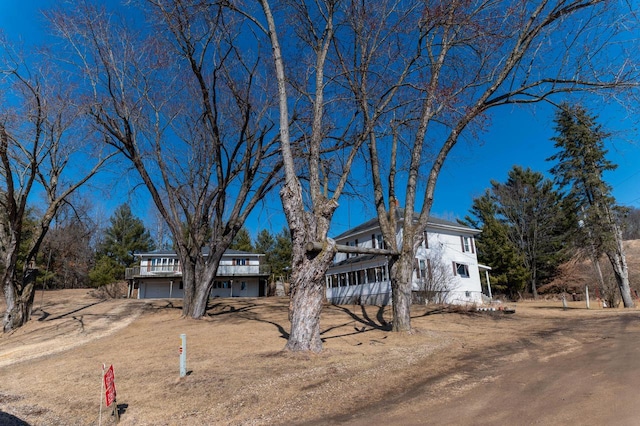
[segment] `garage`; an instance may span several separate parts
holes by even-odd
[[[140,282],[140,299],[160,299],[170,297],[169,294],[170,282]],[[178,295],[173,291],[171,297],[182,297],[182,294]]]

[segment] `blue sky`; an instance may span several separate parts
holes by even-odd
[[[467,214],[474,197],[481,195],[490,184],[490,180],[505,181],[508,172],[515,164],[545,173],[552,165],[544,160],[554,153],[553,142],[549,140],[553,135],[553,109],[545,103],[526,107],[507,106],[492,110],[492,125],[474,141],[461,140],[451,153],[440,176],[432,214],[447,219],[462,218]],[[619,204],[629,206],[640,207],[640,147],[638,143],[637,119],[628,116],[622,108],[614,104],[606,106],[601,102],[586,103],[591,112],[599,116],[599,122],[614,135],[607,141],[608,159],[618,165],[618,169],[605,175]],[[55,0],[0,0],[0,28],[12,41],[23,40],[29,44],[41,42],[44,37],[42,16],[36,10],[56,4]],[[247,226],[253,236],[263,227],[278,233],[286,223],[280,209],[280,200],[275,192],[256,208]],[[336,235],[374,216],[375,212],[371,206],[363,206],[360,201],[343,198],[330,234]],[[116,207],[124,202],[130,202],[135,213],[145,219],[150,216],[149,199],[144,191],[132,197],[124,187],[121,193],[117,191],[100,201],[104,205],[96,207],[108,216]]]

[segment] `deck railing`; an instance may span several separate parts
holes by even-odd
[[[127,280],[139,277],[166,276],[179,276],[182,274],[180,265],[159,265],[155,266],[137,266],[125,269],[125,278]],[[217,277],[244,276],[259,276],[270,275],[271,271],[270,265],[219,265],[217,273]]]

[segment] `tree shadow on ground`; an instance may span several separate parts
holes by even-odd
[[[11,414],[0,411],[0,425],[7,426],[30,426],[30,424],[19,418]]]
[[[357,331],[361,332],[365,331],[367,327],[378,330],[385,331],[390,331],[392,327],[392,324],[384,319],[385,306],[380,306],[368,305],[373,308],[377,309],[375,319],[371,317],[367,311],[367,305],[359,305],[360,314],[356,313],[357,308],[356,306],[352,309],[342,305],[331,305],[331,308],[339,310],[351,317],[356,323],[362,324],[363,328],[355,327]],[[334,329],[339,328],[350,323],[347,323],[343,325],[331,327],[321,333],[325,333]]]
[[[90,307],[104,302],[104,300],[103,300],[88,304],[68,312],[49,318],[50,316],[51,315],[43,310],[43,315],[42,317],[37,320],[39,321],[51,321],[63,318],[70,315],[74,314],[80,311]]]
[[[264,308],[264,306],[252,302],[246,301],[234,300],[233,304],[226,300],[222,299],[208,305],[206,313],[210,317],[215,317],[228,316],[240,318],[246,320],[254,321],[272,325],[278,330],[281,338],[288,340],[289,334],[283,326],[276,322],[261,318],[253,311],[258,308]],[[236,305],[242,305],[239,307]]]

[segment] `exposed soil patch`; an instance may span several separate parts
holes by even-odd
[[[408,336],[389,333],[390,310],[372,306],[326,306],[321,319],[325,351],[317,355],[283,353],[287,335],[287,300],[283,298],[251,299],[212,299],[207,318],[200,320],[181,319],[179,300],[140,301],[123,299],[104,301],[92,297],[85,289],[46,292],[41,305],[36,297],[34,320],[13,334],[0,336],[0,421],[22,421],[32,425],[78,425],[113,424],[112,417],[100,416],[102,363],[114,365],[121,425],[318,424],[351,422],[390,423],[383,415],[397,410],[407,424],[424,424],[420,407],[445,411],[449,404],[458,404],[478,390],[505,379],[501,367],[551,365],[579,354],[589,343],[605,341],[609,332],[631,332],[639,311],[585,309],[583,303],[571,302],[569,310],[561,310],[561,302],[518,303],[515,314],[467,312],[438,308],[414,307],[414,334]],[[187,377],[179,378],[179,334],[187,334]]]

